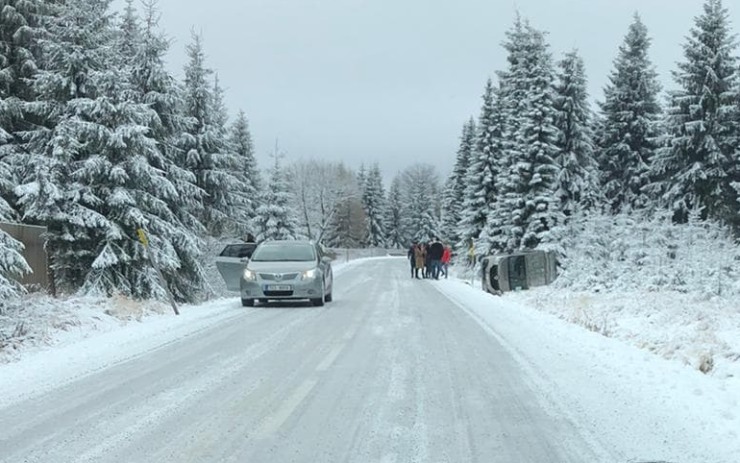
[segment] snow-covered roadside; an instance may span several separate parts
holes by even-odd
[[[70,298],[65,300],[58,300],[43,296],[28,296],[22,314],[8,314],[0,319],[0,326],[17,326],[21,321],[29,332],[21,336],[9,337],[5,348],[0,350],[0,406],[41,393],[115,364],[120,363],[177,340],[244,314],[252,309],[242,309],[237,297],[216,299],[200,305],[187,305],[180,308],[181,315],[175,317],[168,305],[156,302],[138,303],[123,299]],[[365,259],[339,263],[333,266],[336,276],[362,263]]]
[[[490,295],[459,280],[449,280],[432,283],[444,294],[454,301],[494,336],[518,359],[528,372],[535,386],[547,398],[546,403],[561,404],[553,414],[570,416],[597,440],[623,452],[622,461],[642,461],[657,460],[689,462],[735,463],[740,452],[740,377],[719,378],[703,374],[692,367],[673,360],[668,360],[619,340],[607,337],[527,305],[520,295],[502,298]]]
[[[0,397],[0,407],[19,400],[39,394],[115,364],[123,362],[166,344],[234,317],[244,315],[235,299],[222,299],[202,305],[181,307],[181,316],[168,313],[147,315],[139,321],[117,324],[107,319],[101,307],[89,307],[68,315],[70,319],[85,320],[62,335],[59,331],[50,331],[49,336],[53,344],[28,349],[16,362],[0,366],[0,389],[3,393]],[[91,319],[101,320],[97,326]],[[102,328],[106,331],[93,331]]]
[[[715,297],[711,299],[697,295],[669,292],[648,292],[590,293],[545,287],[531,290],[506,294],[503,299],[508,300],[550,313],[566,321],[574,323],[609,337],[618,339],[666,358],[686,364],[719,380],[735,379],[740,380],[740,300]]]

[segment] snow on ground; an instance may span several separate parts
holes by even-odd
[[[673,291],[638,290],[594,292],[571,290],[561,287],[549,286],[523,291],[505,293],[501,298],[505,301],[509,301],[551,314],[561,319],[608,337],[614,338],[653,353],[661,357],[688,365],[719,380],[740,380],[740,298],[734,294],[726,297],[709,296],[699,293],[685,293]],[[464,269],[453,273],[456,278],[478,288],[482,285],[480,279]]]
[[[697,295],[669,292],[647,292],[591,293],[570,291],[545,287],[505,295],[503,299],[544,311],[564,320],[583,326],[606,336],[618,339],[661,356],[690,366],[719,380],[740,380],[740,299],[708,298]]]
[[[216,299],[200,305],[188,305],[180,307],[181,316],[175,316],[170,306],[159,302],[137,302],[121,298],[108,299],[75,297],[56,299],[44,295],[37,294],[27,296],[22,307],[11,310],[0,316],[0,392],[0,407],[8,403],[43,392],[112,365],[133,358],[153,349],[208,328],[232,317],[243,316],[245,310],[234,297]],[[335,263],[334,267],[335,276],[362,263],[363,258],[352,261]]]
[[[612,333],[622,333],[622,339],[609,338],[570,322],[563,314],[567,309],[550,313],[541,307],[557,307],[563,299],[548,297],[545,291],[497,296],[490,295],[462,280],[452,279],[432,283],[474,318],[527,368],[537,387],[544,395],[554,398],[548,402],[564,404],[562,409],[551,413],[574,417],[571,421],[582,424],[585,431],[624,450],[626,455],[644,455],[643,461],[676,461],[737,462],[740,454],[740,376],[728,377],[733,369],[721,363],[716,367],[724,373],[719,377],[704,374],[689,364],[667,359],[625,342],[629,333],[649,333],[643,338],[657,340],[674,336],[673,331],[681,322],[666,323],[670,316],[662,310],[651,323],[645,318],[634,320],[641,308],[656,306],[670,308],[673,301],[669,298],[658,304],[659,297],[621,300],[624,313],[607,324]],[[654,446],[655,436],[678,437],[682,435],[697,435],[704,446],[696,448],[691,455]],[[737,329],[719,322],[724,313],[722,308],[711,315],[684,307],[678,319],[685,321],[710,318],[719,324],[716,333],[729,343],[736,338]],[[691,336],[675,334],[676,339],[684,339],[687,344]],[[589,308],[599,304],[579,302]],[[613,308],[620,301],[615,294]],[[538,307],[538,299],[547,303]],[[646,436],[635,440],[635,435]]]

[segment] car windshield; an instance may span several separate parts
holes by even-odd
[[[284,261],[298,261],[303,262],[315,260],[315,252],[312,246],[308,245],[266,245],[258,248],[254,253],[252,257],[252,261],[257,262]]]

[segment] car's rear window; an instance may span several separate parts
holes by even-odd
[[[264,245],[257,248],[252,256],[251,260],[255,262],[284,261],[312,261],[316,259],[315,251],[312,245]]]

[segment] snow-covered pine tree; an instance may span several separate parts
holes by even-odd
[[[352,234],[359,237],[361,247],[369,247],[368,236],[368,217],[365,211],[364,198],[367,185],[369,172],[364,163],[362,163],[356,174],[356,180],[358,191],[358,197],[363,213],[361,214],[356,214],[357,218],[361,220],[361,224],[354,223],[354,226],[361,225],[362,232]]]
[[[13,210],[6,218],[17,218],[15,211],[15,195],[13,191],[17,184],[19,173],[27,168],[27,157],[25,151],[19,146],[23,144],[21,134],[37,121],[24,111],[24,103],[35,100],[35,95],[29,81],[37,71],[40,52],[37,40],[43,32],[43,18],[50,13],[48,6],[39,1],[19,0],[5,0],[0,5],[0,161],[3,171],[0,180],[0,198],[4,199]]]
[[[468,166],[464,184],[462,210],[458,232],[458,244],[467,243],[471,240],[477,241],[486,225],[488,216],[498,198],[498,188],[497,183],[499,170],[497,157],[501,151],[501,117],[500,109],[496,104],[496,91],[492,81],[489,77],[482,97],[483,102],[478,123],[474,149],[470,152]]]
[[[401,180],[399,176],[395,176],[391,182],[388,195],[388,206],[386,209],[386,217],[385,221],[387,228],[387,246],[391,248],[406,248],[410,243],[409,237],[405,236],[402,217],[403,217],[403,207],[404,203],[401,190]]]
[[[691,209],[702,208],[702,217],[723,221],[740,231],[740,204],[731,183],[740,179],[740,164],[737,155],[740,85],[736,36],[732,32],[727,10],[721,0],[705,0],[703,14],[697,17],[684,46],[684,59],[673,74],[679,89],[671,92],[664,125],[666,131],[667,145],[659,150],[652,167],[662,197],[680,222],[687,222]]]
[[[188,133],[197,121],[185,115],[186,100],[184,92],[172,74],[167,71],[165,65],[165,57],[169,49],[169,42],[159,28],[159,13],[156,5],[158,0],[144,0],[144,25],[142,29],[142,40],[136,56],[132,57],[131,83],[134,99],[150,106],[158,116],[150,127],[150,132],[167,161],[166,176],[179,193],[170,206],[182,223],[196,235],[200,236],[206,232],[198,217],[201,209],[204,193],[196,184],[195,174],[186,168],[186,152],[182,147],[187,145],[192,138]]]
[[[280,155],[277,150],[273,155],[274,163],[270,171],[269,182],[262,196],[253,224],[257,241],[270,240],[288,240],[298,238],[297,233],[299,227],[295,212],[292,207],[292,200],[289,186],[287,182],[285,173],[280,164]]]
[[[209,109],[209,121],[216,136],[214,141],[217,151],[212,154],[214,169],[214,178],[218,183],[218,187],[210,195],[211,202],[210,207],[218,211],[218,220],[212,224],[211,230],[217,237],[226,233],[242,236],[249,227],[250,219],[254,217],[254,210],[251,209],[252,197],[251,183],[244,183],[247,179],[241,174],[245,169],[243,157],[235,152],[235,148],[230,142],[230,135],[228,125],[228,114],[224,100],[224,91],[220,84],[218,76],[216,74]]]
[[[124,99],[130,86],[127,73],[115,66],[115,36],[108,0],[70,0],[65,2],[59,16],[49,22],[49,38],[42,41],[46,61],[32,83],[40,101],[29,105],[29,110],[44,120],[48,127],[29,132],[32,172],[17,190],[26,219],[47,225],[49,237],[47,243],[56,289],[108,295],[118,293],[139,298],[164,297],[164,291],[150,262],[153,258],[164,271],[173,272],[181,265],[168,239],[174,218],[164,198],[174,197],[178,193],[156,165],[162,165],[162,156],[147,129],[157,115],[147,105]],[[141,227],[149,232],[150,248],[146,249],[138,241],[136,232]]]
[[[112,30],[107,1],[94,1],[85,9],[80,0],[72,0],[67,3],[58,5],[53,16],[47,18],[45,25],[48,33],[39,43],[45,58],[42,69],[32,79],[31,84],[39,100],[25,103],[25,112],[40,122],[36,129],[24,133],[28,151],[27,170],[16,190],[24,222],[46,225],[48,233],[46,247],[52,274],[52,290],[74,291],[82,286],[97,255],[95,251],[95,234],[108,225],[107,220],[79,201],[91,199],[83,185],[72,179],[75,167],[86,160],[71,124],[80,120],[71,110],[71,103],[86,101],[96,93],[92,80],[94,74],[104,69],[111,55],[104,47],[111,45]]]
[[[647,28],[637,14],[621,46],[605,91],[605,101],[600,105],[604,129],[597,140],[599,148],[598,158],[600,166],[601,181],[607,205],[614,213],[626,208],[639,209],[649,205],[651,198],[644,190],[649,183],[649,167],[656,150],[661,110],[658,100],[660,88],[656,73],[647,53],[651,43]]]
[[[170,289],[178,300],[193,302],[204,294],[205,276],[201,257],[204,244],[198,237],[206,231],[194,214],[200,207],[203,193],[195,184],[195,176],[178,164],[185,158],[178,147],[181,137],[192,122],[183,115],[183,95],[174,77],[165,69],[164,59],[170,44],[159,29],[159,14],[155,0],[146,0],[144,4],[144,16],[142,25],[135,15],[123,22],[121,33],[124,37],[129,30],[138,31],[138,40],[128,39],[121,41],[120,55],[125,59],[123,66],[129,67],[130,100],[148,105],[156,115],[149,125],[149,136],[155,140],[161,156],[150,160],[152,166],[162,171],[178,194],[159,198],[166,202],[174,217],[169,227],[159,232],[168,243],[165,248],[175,253],[166,258],[179,260],[180,264],[162,272]]]
[[[134,6],[134,0],[127,0],[121,17],[119,29],[116,31],[117,39],[117,52],[118,61],[117,65],[122,66],[128,66],[132,65],[131,59],[136,56],[141,45],[142,37],[141,23]]]
[[[559,69],[555,92],[555,124],[558,130],[557,145],[557,163],[559,168],[556,195],[559,200],[562,212],[568,217],[572,216],[576,210],[583,208],[589,209],[596,206],[599,189],[598,178],[598,164],[595,158],[594,134],[592,130],[592,115],[589,106],[584,61],[575,49],[565,55],[564,59],[559,62]]]
[[[474,119],[472,118],[464,124],[453,170],[445,185],[443,201],[443,217],[442,230],[444,239],[455,246],[462,242],[462,238],[459,232],[460,224],[463,214],[468,171],[475,147],[476,129]]]
[[[408,231],[411,238],[420,241],[427,241],[435,237],[439,237],[440,220],[437,208],[439,201],[438,194],[440,190],[438,186],[439,181],[437,172],[433,166],[426,164],[415,164],[405,170],[402,179],[403,196],[407,200],[403,216],[404,229]]]
[[[214,91],[209,85],[209,77],[212,71],[206,67],[202,39],[199,34],[192,32],[192,42],[187,46],[188,62],[185,68],[185,114],[194,121],[183,140],[183,147],[185,154],[184,166],[196,176],[196,184],[205,194],[199,216],[200,220],[212,235],[221,235],[234,223],[231,219],[232,207],[236,201],[232,193],[240,191],[233,173],[228,170],[231,158],[226,151],[227,142],[225,133],[220,124],[224,122],[219,106],[219,95],[214,96]]]
[[[240,110],[231,127],[230,134],[230,143],[231,149],[238,158],[239,164],[236,173],[239,184],[242,188],[240,195],[244,201],[243,208],[247,226],[252,223],[256,215],[256,211],[259,206],[259,193],[261,189],[261,184],[260,175],[254,153],[254,147],[247,117],[243,110]],[[244,232],[249,231],[245,229]]]
[[[363,162],[357,173],[357,184],[362,195],[365,191],[368,174],[367,170]]]
[[[498,170],[499,174],[497,179],[498,197],[486,219],[486,223],[476,248],[478,254],[512,251],[511,239],[513,226],[512,215],[519,206],[520,195],[510,177],[519,147],[518,140],[519,126],[521,121],[520,116],[526,109],[524,103],[529,94],[528,81],[517,77],[521,73],[530,37],[528,25],[518,14],[514,24],[506,34],[507,40],[502,44],[507,53],[507,70],[497,72],[498,80],[494,105],[500,119],[500,132],[501,144],[498,159]]]
[[[372,247],[384,247],[386,240],[386,228],[385,224],[386,206],[386,201],[382,175],[378,164],[376,163],[367,171],[365,179],[365,186],[362,197],[363,207],[367,217],[367,246]]]
[[[5,232],[0,229],[0,313],[2,313],[3,305],[23,292],[23,288],[15,278],[27,273],[31,270],[22,255],[23,245]],[[0,158],[0,183],[5,191],[12,191],[14,175],[4,159]],[[0,221],[7,222],[15,221],[17,215],[4,198],[0,197]]]
[[[488,236],[493,250],[531,249],[548,240],[550,232],[553,228],[563,223],[563,215],[554,194],[557,182],[558,167],[556,161],[557,156],[554,97],[554,71],[548,45],[545,40],[545,33],[517,20],[513,30],[509,34],[509,41],[505,45],[510,54],[508,71],[502,74],[506,80],[501,85],[506,89],[502,96],[502,106],[506,109],[509,120],[506,121],[509,140],[504,144],[506,168],[499,177],[502,205],[494,214],[499,221],[497,231],[495,226],[486,227],[499,232],[498,236]],[[502,240],[509,235],[505,246]]]
[[[351,248],[361,247],[365,239],[366,227],[366,216],[362,203],[362,194],[359,184],[357,173],[340,163],[336,173],[336,186],[331,194],[337,199],[333,203],[331,213],[325,225],[325,230],[322,235],[322,241],[330,247]]]

